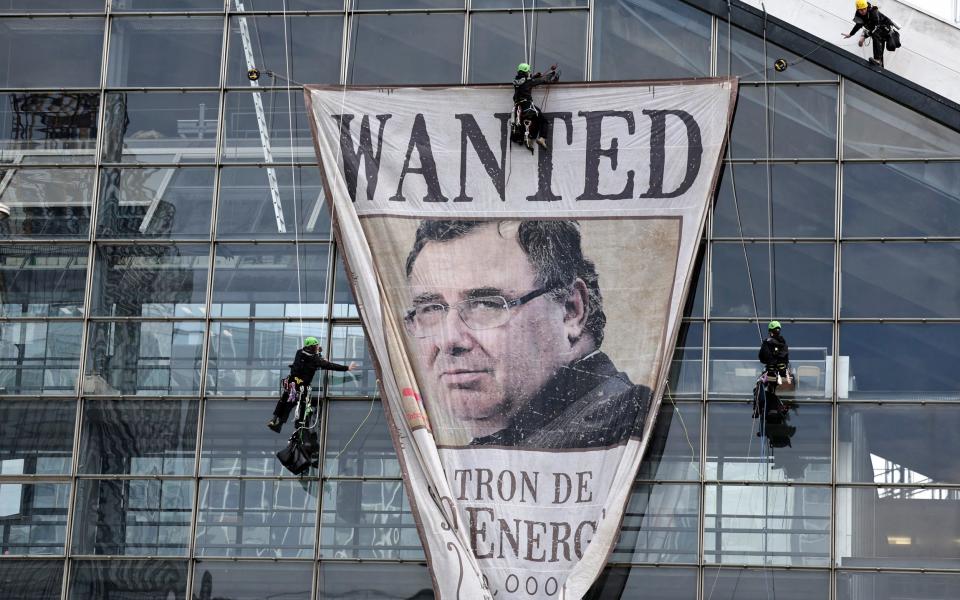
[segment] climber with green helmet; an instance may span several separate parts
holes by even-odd
[[[773,320],[768,323],[768,337],[763,341],[757,357],[765,368],[768,378],[779,384],[783,378],[788,378],[789,354],[788,346],[781,334],[781,325],[779,321]]]
[[[552,65],[546,75],[539,72],[531,74],[532,68],[527,62],[521,62],[517,67],[516,77],[513,81],[514,91],[513,100],[514,104],[513,123],[511,134],[511,140],[516,143],[523,144],[533,153],[534,142],[543,148],[547,148],[548,125],[542,114],[541,109],[534,104],[532,94],[534,88],[541,85],[556,82],[559,78],[559,72],[556,65]]]
[[[311,336],[304,339],[304,346],[297,351],[293,362],[289,365],[290,371],[289,376],[283,380],[281,387],[281,394],[274,411],[272,419],[266,424],[270,429],[279,433],[287,420],[292,409],[301,402],[309,398],[309,393],[312,382],[317,370],[351,371],[357,368],[356,363],[352,362],[348,365],[333,363],[323,359],[319,341],[316,337]],[[298,414],[298,420],[302,417]],[[306,412],[301,409],[300,413]]]

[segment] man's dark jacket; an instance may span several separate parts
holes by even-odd
[[[556,73],[553,71],[549,71],[546,76],[539,74],[527,77],[518,75],[513,81],[514,91],[513,100],[515,104],[532,104],[532,93],[534,87],[552,82],[556,80]]]
[[[857,10],[853,19],[855,24],[849,34],[851,37],[862,28],[865,29],[866,33],[872,36],[876,33],[885,38],[893,24],[891,20],[880,12],[878,7],[869,4],[866,14],[862,16]]]
[[[626,442],[629,437],[641,434],[649,407],[651,394],[649,388],[632,384],[626,374],[617,370],[607,355],[597,351],[564,367],[545,384],[541,389],[511,420],[505,428],[493,434],[475,439],[470,445],[488,445],[545,449],[597,448],[610,446]]]
[[[771,333],[766,340],[764,340],[758,353],[758,359],[766,366],[774,366],[782,368],[789,364],[789,353],[788,346],[784,338],[780,335],[775,335]]]
[[[290,373],[291,377],[296,377],[302,380],[305,385],[311,385],[317,369],[323,369],[337,371],[346,371],[350,368],[345,365],[330,362],[322,358],[320,351],[313,353],[305,352],[302,348],[297,351],[293,362],[290,366]]]

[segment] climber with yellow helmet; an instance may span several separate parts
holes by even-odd
[[[855,24],[850,32],[843,34],[843,38],[850,38],[863,28],[863,33],[857,44],[862,47],[869,36],[872,40],[873,57],[869,59],[871,63],[883,67],[884,49],[894,50],[900,46],[899,34],[893,29],[897,28],[896,24],[885,15],[881,13],[878,7],[865,0],[855,0],[856,10],[853,20]]]

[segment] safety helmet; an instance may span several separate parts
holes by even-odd
[[[518,63],[517,70],[518,72],[529,73],[531,70],[531,66],[527,63],[523,62],[519,64]]]
[[[311,336],[304,339],[304,347],[316,346],[320,344],[317,338]]]
[[[858,10],[867,9],[869,5],[868,1],[866,0],[856,0],[856,7]]]
[[[769,322],[768,326],[768,330],[780,329],[781,325],[779,321],[774,320]]]

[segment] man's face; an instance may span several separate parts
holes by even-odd
[[[583,307],[576,301],[563,304],[546,294],[510,309],[511,319],[502,326],[475,331],[466,325],[454,309],[449,310],[432,336],[414,339],[421,375],[427,379],[427,401],[442,402],[456,418],[475,422],[463,424],[474,429],[486,426],[495,429],[535,394],[558,369],[572,360],[571,339],[581,333]],[[461,237],[448,241],[427,243],[416,259],[409,279],[413,307],[425,304],[455,305],[465,300],[488,296],[502,296],[509,302],[539,288],[534,268],[516,240],[516,224],[482,226]]]
[[[861,15],[865,15],[867,12],[867,8],[862,8],[864,9],[857,9],[857,12]]]

